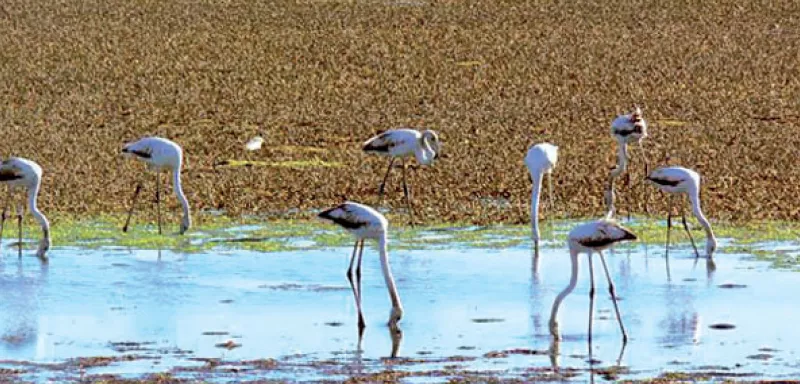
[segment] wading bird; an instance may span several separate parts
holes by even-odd
[[[392,309],[388,323],[390,327],[396,327],[403,314],[402,306],[389,265],[388,244],[388,221],[383,215],[372,208],[362,204],[351,202],[346,202],[335,207],[326,210],[318,214],[319,218],[330,221],[340,226],[352,234],[356,240],[346,275],[350,283],[354,296],[358,313],[358,321],[359,341],[363,335],[365,324],[361,307],[361,263],[365,239],[377,239],[383,275],[387,286],[392,304]],[[354,260],[356,265],[355,274],[355,285],[353,279]]]
[[[623,325],[616,298],[615,289],[602,252],[617,243],[628,240],[636,240],[636,235],[626,228],[611,220],[603,219],[597,221],[581,224],[572,229],[568,235],[568,242],[571,260],[571,272],[569,284],[563,291],[558,294],[553,304],[549,324],[551,333],[555,339],[559,339],[557,316],[559,307],[562,302],[576,287],[579,265],[578,257],[579,253],[588,253],[590,281],[590,303],[588,341],[591,346],[592,335],[593,315],[595,291],[593,267],[592,262],[592,253],[598,253],[609,284],[609,290],[623,338],[623,343],[627,343],[627,334]]]
[[[25,188],[27,195],[27,202],[28,208],[33,216],[41,226],[43,234],[36,255],[43,260],[48,259],[46,254],[50,247],[51,243],[49,222],[42,212],[38,209],[37,202],[38,193],[41,185],[42,169],[38,164],[28,159],[13,157],[0,163],[0,181],[9,186],[8,199],[11,200],[13,192],[19,187]],[[16,204],[16,211],[18,224],[19,238],[19,258],[22,254],[22,221],[24,210],[22,204]],[[2,237],[2,231],[7,216],[8,202],[7,200],[0,217],[0,240]]]
[[[636,106],[633,112],[629,114],[617,116],[612,122],[611,127],[611,135],[617,143],[618,152],[617,157],[617,165],[610,171],[608,188],[606,195],[609,217],[613,216],[615,211],[614,200],[615,196],[614,189],[614,180],[626,171],[628,159],[628,145],[632,143],[637,143],[645,168],[645,175],[647,175],[649,166],[642,146],[642,140],[647,137],[647,122],[643,119],[640,107]],[[648,211],[648,202],[649,198],[646,196],[645,206]],[[628,174],[628,185],[630,176]]]
[[[557,163],[558,151],[558,147],[549,143],[543,143],[532,146],[528,151],[524,161],[529,171],[533,184],[532,188],[531,207],[532,237],[535,249],[538,252],[540,236],[538,214],[542,180],[545,171],[548,176],[549,198],[550,210],[554,210],[552,180],[552,172]]]
[[[146,163],[148,170],[156,171],[156,196],[159,234],[162,234],[160,200],[161,179],[160,175],[162,171],[171,171],[173,175],[173,188],[182,206],[183,214],[180,229],[181,234],[185,233],[191,226],[191,221],[189,204],[181,186],[181,169],[183,161],[183,151],[179,145],[167,139],[156,137],[147,137],[128,144],[121,150],[123,154]],[[135,189],[130,208],[123,230],[127,232],[136,203],[138,195],[142,187],[141,179]]]
[[[668,254],[671,226],[673,201],[676,194],[683,194],[687,195],[690,201],[693,214],[701,225],[705,230],[707,236],[706,243],[706,256],[711,259],[716,248],[717,244],[711,225],[701,210],[699,194],[700,192],[700,177],[698,173],[690,169],[676,166],[658,168],[647,176],[647,180],[662,191],[666,192],[671,194],[669,204],[667,224],[668,226],[666,244],[666,253]],[[699,255],[694,240],[690,232],[687,224],[683,205],[681,205],[681,210],[682,220],[684,228],[688,234],[697,258]]]
[[[412,225],[414,224],[413,209],[406,177],[406,166],[405,159],[413,155],[419,164],[426,165],[432,165],[434,161],[439,155],[441,145],[437,133],[432,130],[426,130],[422,132],[412,129],[403,128],[389,130],[371,138],[364,143],[362,148],[364,152],[377,154],[390,157],[390,161],[385,175],[379,187],[378,205],[382,202],[385,186],[394,162],[398,157],[402,161],[402,178],[404,194]]]

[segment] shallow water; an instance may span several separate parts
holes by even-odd
[[[527,246],[498,250],[472,249],[392,250],[392,267],[405,310],[396,363],[385,359],[392,354],[393,340],[386,324],[391,307],[375,249],[369,246],[364,252],[363,293],[367,330],[358,354],[354,302],[345,274],[351,249],[341,248],[285,253],[223,251],[185,255],[172,252],[116,249],[92,250],[55,248],[47,265],[28,255],[21,260],[6,247],[0,266],[0,367],[21,369],[20,379],[75,379],[76,375],[111,374],[136,377],[156,371],[191,377],[212,358],[231,363],[271,357],[291,367],[258,372],[258,376],[298,380],[337,379],[390,369],[448,372],[459,369],[510,377],[529,377],[530,372],[549,372],[555,363],[581,381],[592,376],[587,348],[588,284],[586,257],[581,256],[581,276],[576,290],[563,302],[559,317],[562,336],[556,360],[544,352],[552,347],[548,323],[552,301],[569,280],[569,256],[565,249],[543,249],[537,267]],[[665,371],[692,371],[774,378],[800,376],[800,328],[793,326],[800,314],[795,298],[800,274],[776,270],[745,255],[718,254],[715,271],[709,271],[705,259],[696,260],[688,247],[671,251],[668,265],[660,247],[639,245],[626,246],[606,254],[630,340],[621,359],[622,378],[655,377]],[[595,259],[596,299],[592,357],[595,367],[616,366],[622,341],[599,260]],[[224,364],[202,372],[202,378],[223,381],[247,378],[255,369],[224,369]],[[64,363],[79,357],[128,355],[133,360],[83,368]],[[406,382],[438,381],[437,377],[410,376]],[[216,345],[227,341],[242,345],[230,350]]]

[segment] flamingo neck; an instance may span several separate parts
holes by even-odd
[[[716,239],[710,223],[702,211],[699,196],[699,188],[695,186],[688,191],[688,194],[692,208],[692,212],[705,231],[707,236],[706,243],[707,241],[707,249],[716,247]]]
[[[611,172],[610,178],[611,178],[613,184],[613,179],[621,175],[625,170],[627,166],[627,161],[628,155],[627,148],[627,144],[623,142],[618,142],[618,146],[617,163],[615,167]]]
[[[43,234],[39,248],[39,254],[42,255],[49,249],[51,241],[50,232],[50,225],[48,220],[42,212],[38,208],[37,199],[41,181],[37,181],[35,185],[27,189],[28,195],[28,208],[34,218],[41,226]]]
[[[424,136],[419,139],[419,145],[416,146],[415,152],[415,156],[418,163],[425,165],[429,165],[433,163],[435,152],[432,148],[426,136]]]
[[[530,172],[533,183],[532,189],[531,206],[532,237],[535,243],[538,243],[540,239],[539,222],[539,216],[538,218],[542,180],[543,176],[541,171]]]
[[[570,247],[571,269],[571,274],[568,286],[561,292],[557,296],[553,304],[551,311],[550,324],[556,323],[559,308],[563,300],[573,291],[577,284],[579,264],[578,257],[578,251]]]
[[[384,232],[378,240],[379,244],[380,258],[383,274],[389,293],[393,308],[401,309],[402,305],[397,291],[393,276],[389,265],[388,244],[387,234]]]
[[[188,230],[189,227],[191,227],[191,222],[190,209],[188,200],[185,195],[182,187],[181,178],[181,171],[180,166],[173,170],[173,179],[174,189],[177,197],[181,204],[183,213],[182,222],[182,231]]]

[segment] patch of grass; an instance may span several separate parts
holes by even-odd
[[[316,158],[305,160],[292,160],[272,162],[252,160],[226,160],[218,164],[218,166],[229,168],[234,167],[271,167],[294,168],[334,168],[343,167],[342,163],[325,161],[315,157]]]
[[[163,235],[159,235],[155,223],[135,221],[127,233],[121,231],[124,215],[104,215],[91,219],[57,216],[51,218],[53,245],[86,248],[120,247],[136,249],[167,249],[191,253],[208,251],[214,249],[239,249],[263,252],[283,252],[334,247],[351,247],[353,239],[350,234],[334,225],[318,220],[297,220],[266,218],[251,216],[233,218],[226,216],[198,213],[192,229],[186,235],[178,235],[175,220],[164,222]],[[396,250],[442,249],[462,248],[503,249],[531,246],[530,227],[526,225],[475,226],[464,223],[432,223],[414,227],[402,224],[390,226],[390,248]],[[754,222],[747,224],[714,223],[715,231],[720,242],[717,252],[747,254],[757,260],[768,261],[776,268],[789,269],[800,269],[800,259],[790,251],[772,250],[763,243],[795,241],[800,233],[800,224],[781,222]],[[641,243],[664,244],[666,233],[666,226],[663,220],[635,216],[632,221],[623,223],[638,235]],[[569,220],[549,220],[541,222],[542,248],[565,249],[568,232],[577,222]],[[27,220],[23,230],[26,237],[26,248],[33,248],[40,235],[40,230],[32,220]],[[672,243],[676,246],[687,246],[689,241],[681,225],[673,228]],[[701,228],[691,228],[698,247],[702,252],[705,242],[705,234]],[[15,226],[9,225],[5,233],[7,240],[14,241],[16,234]],[[396,215],[389,215],[390,220],[394,220]],[[397,223],[404,221],[397,216]]]

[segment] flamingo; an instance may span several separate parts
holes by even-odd
[[[171,171],[173,175],[173,188],[182,206],[183,214],[180,229],[180,234],[184,234],[191,226],[190,207],[181,185],[181,169],[183,161],[183,152],[181,147],[173,141],[158,137],[146,137],[134,142],[126,144],[121,151],[126,156],[132,157],[147,164],[147,169],[156,172],[156,196],[159,234],[162,234],[161,222],[160,197],[161,179],[160,175],[162,171]],[[136,187],[126,221],[122,232],[127,232],[135,206],[138,195],[142,187],[141,179]]]
[[[669,249],[673,201],[674,195],[683,193],[687,195],[691,204],[693,214],[701,225],[705,230],[707,236],[705,249],[707,257],[711,259],[714,251],[716,250],[717,242],[710,224],[701,209],[699,196],[700,190],[700,175],[693,170],[677,166],[658,168],[647,176],[647,180],[662,191],[666,192],[671,194],[670,198],[667,225],[668,225],[666,244],[666,250],[667,254]],[[688,227],[683,206],[681,206],[682,221],[685,230],[688,234],[695,252],[696,257],[699,257],[699,253]]]
[[[18,187],[22,187],[27,191],[28,199],[28,208],[33,216],[41,226],[43,235],[40,241],[36,255],[43,260],[47,260],[46,254],[49,249],[51,244],[50,231],[50,225],[48,220],[45,216],[38,208],[37,203],[37,199],[41,184],[42,173],[42,169],[36,162],[23,158],[13,157],[3,161],[0,165],[0,182],[6,183],[9,187],[9,199],[11,199],[13,193]],[[22,257],[22,221],[24,210],[21,204],[17,204],[16,207],[19,236],[19,257]],[[7,216],[8,200],[0,217],[0,240],[2,237],[2,230]]]
[[[611,127],[611,134],[617,143],[618,151],[616,166],[611,171],[609,177],[609,184],[606,197],[608,208],[608,217],[613,216],[614,210],[614,180],[626,171],[627,166],[628,156],[627,146],[632,143],[637,143],[645,166],[645,174],[647,174],[649,168],[646,157],[642,146],[642,142],[647,136],[647,122],[643,119],[641,108],[636,105],[634,109],[630,114],[617,116],[612,122]],[[648,201],[646,201],[644,206],[648,209]]]
[[[571,260],[571,276],[568,286],[558,294],[553,304],[549,324],[551,333],[555,339],[559,339],[557,316],[559,307],[562,302],[574,289],[577,282],[579,265],[578,258],[579,253],[583,252],[588,254],[590,278],[590,303],[588,340],[591,346],[592,335],[593,315],[595,291],[592,261],[592,253],[597,253],[600,257],[609,285],[609,290],[623,338],[623,344],[627,342],[627,335],[621,317],[615,293],[615,289],[602,252],[615,244],[625,241],[637,239],[636,235],[628,229],[608,218],[577,225],[568,233],[568,243]]]
[[[525,164],[529,171],[531,179],[533,183],[532,189],[531,208],[532,238],[534,243],[535,249],[538,250],[540,237],[538,212],[539,210],[539,200],[543,175],[546,171],[548,178],[550,209],[554,209],[552,182],[552,170],[556,166],[558,154],[558,147],[549,143],[542,143],[530,147],[524,160]]]
[[[390,157],[390,162],[382,182],[379,187],[379,205],[382,200],[389,174],[396,159],[400,158],[402,162],[402,177],[404,194],[412,225],[414,225],[413,210],[409,190],[406,179],[406,168],[405,159],[412,156],[416,157],[417,162],[423,165],[432,165],[435,159],[439,156],[441,145],[437,133],[432,130],[425,130],[421,132],[413,129],[402,128],[400,129],[391,129],[371,138],[364,143],[362,150],[367,153],[372,153]]]
[[[389,293],[392,304],[392,308],[388,324],[391,328],[395,329],[403,314],[402,306],[390,268],[387,248],[388,244],[388,221],[383,215],[372,208],[365,205],[353,202],[347,202],[326,210],[318,214],[319,218],[335,223],[352,234],[356,240],[346,275],[351,286],[355,300],[358,313],[358,321],[359,341],[363,335],[365,324],[361,306],[361,265],[364,243],[365,239],[376,239],[378,243],[383,274]],[[357,264],[355,272],[356,284],[353,280],[353,268],[357,253],[358,255]]]

